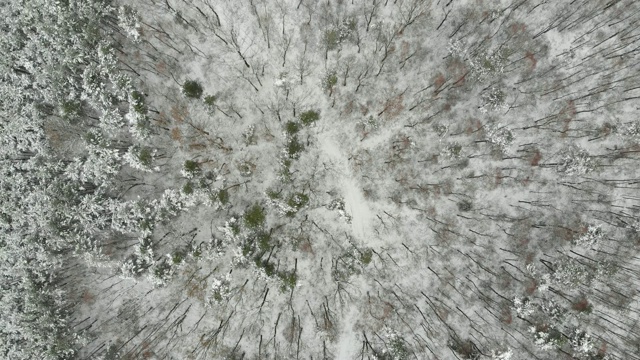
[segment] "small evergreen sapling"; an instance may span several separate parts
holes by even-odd
[[[298,123],[296,122],[290,121],[286,123],[285,128],[286,133],[288,136],[292,136],[298,133],[300,129],[300,127]]]
[[[191,98],[197,99],[201,97],[203,93],[203,89],[200,83],[194,80],[188,80],[183,84],[182,91],[183,93],[186,97]]]
[[[458,209],[463,212],[471,211],[473,207],[472,201],[464,200],[457,204]]]
[[[266,216],[265,212],[260,205],[256,204],[249,208],[246,212],[244,216],[244,222],[246,226],[250,229],[256,229],[260,227],[264,224]]]
[[[148,111],[145,101],[144,95],[138,91],[135,90],[131,92],[130,97],[133,107],[134,111],[141,114],[146,114]]]
[[[309,201],[309,197],[303,193],[298,192],[293,194],[292,194],[287,201],[287,205],[297,210],[301,209],[302,208],[307,205]]]
[[[210,296],[207,302],[207,305],[210,306],[214,303],[220,303],[226,300],[230,297],[230,287],[231,277],[229,273],[225,277],[221,278],[214,278],[211,285],[211,291]]]
[[[325,31],[322,41],[325,47],[326,51],[334,50],[337,49],[337,48],[340,43],[340,35],[338,31],[334,29],[330,29]]]
[[[372,349],[376,358],[394,360],[404,360],[409,359],[411,353],[406,342],[397,331],[386,326],[385,326],[381,334],[385,346],[383,350]]]
[[[184,176],[188,179],[192,179],[196,175],[200,174],[201,170],[200,165],[198,162],[191,160],[186,160],[185,162],[181,173]]]
[[[336,74],[333,72],[329,72],[331,73],[326,74],[324,78],[322,80],[322,86],[323,90],[328,91],[329,91],[329,96],[332,96],[335,85],[336,86],[338,82],[338,78]]]
[[[289,159],[295,159],[299,158],[300,154],[304,149],[304,145],[300,142],[296,136],[293,136],[288,139],[286,146],[286,154]]]
[[[217,99],[217,97],[213,95],[208,95],[204,97],[204,102],[207,106],[212,107],[214,107],[216,103]]]
[[[227,189],[222,189],[218,191],[216,195],[217,196],[217,200],[223,205],[226,205],[229,201],[229,193]]]
[[[183,194],[189,195],[193,194],[194,190],[193,187],[193,183],[189,181],[183,186],[182,191],[185,193]]]
[[[306,126],[307,126],[313,123],[318,120],[319,120],[320,116],[318,112],[313,110],[309,110],[304,112],[300,115],[300,121]]]
[[[536,326],[532,326],[528,329],[534,336],[534,342],[540,349],[545,350],[550,350],[561,347],[566,343],[566,339],[561,332],[554,327],[547,324],[543,324]]]
[[[371,249],[365,249],[361,252],[360,259],[361,263],[366,266],[367,265],[371,262],[373,253],[373,250]]]
[[[159,170],[158,166],[157,168],[152,168],[153,161],[156,151],[147,147],[131,146],[123,158],[128,164],[130,166],[135,169],[147,172],[151,172],[155,170]]]
[[[297,275],[295,271],[282,271],[277,274],[280,279],[281,279],[282,283],[280,288],[283,292],[291,289],[296,288],[295,287],[297,283]]]

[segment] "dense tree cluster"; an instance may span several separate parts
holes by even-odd
[[[140,101],[129,77],[118,69],[117,53],[124,30],[118,26],[119,14],[110,1],[43,1],[5,1],[0,8],[3,18],[3,35],[0,41],[2,52],[0,91],[2,95],[0,184],[2,191],[0,206],[2,235],[0,268],[2,281],[0,357],[11,359],[63,359],[75,357],[77,338],[69,325],[70,303],[64,286],[81,274],[68,262],[73,256],[88,253],[98,256],[102,242],[114,227],[114,218],[124,203],[116,193],[119,177],[129,152],[146,123]],[[132,104],[135,117],[127,111],[127,104]],[[127,123],[126,116],[134,120]]]

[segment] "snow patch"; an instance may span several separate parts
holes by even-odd
[[[369,205],[349,166],[348,159],[344,152],[337,143],[333,134],[326,131],[318,135],[320,147],[323,153],[328,159],[327,163],[331,163],[335,165],[338,176],[335,180],[335,184],[343,193],[347,212],[351,214],[352,219],[351,224],[353,235],[358,239],[365,241],[373,237],[372,231],[373,227],[373,214]]]

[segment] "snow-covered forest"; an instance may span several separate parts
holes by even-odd
[[[528,360],[533,359],[640,360],[640,2],[631,0],[191,0],[0,0],[2,32],[0,43],[0,358],[9,360],[222,359],[473,359]]]

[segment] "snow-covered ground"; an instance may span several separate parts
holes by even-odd
[[[374,214],[371,209],[368,201],[364,198],[361,186],[356,175],[354,175],[348,158],[349,144],[340,143],[340,138],[344,139],[344,136],[340,137],[340,132],[335,130],[325,130],[320,132],[318,136],[319,147],[322,151],[323,155],[319,161],[334,164],[336,176],[331,180],[339,190],[344,198],[347,212],[352,216],[351,227],[354,236],[361,242],[368,243],[376,237],[373,231]]]
[[[52,80],[81,88],[83,112],[67,99],[60,104],[38,104],[34,111],[50,112],[42,131],[51,140],[49,159],[14,150],[2,173],[19,179],[26,171],[35,175],[27,181],[3,182],[2,189],[46,189],[42,194],[7,194],[0,210],[4,222],[54,228],[57,241],[76,241],[63,252],[39,253],[40,238],[27,241],[14,234],[16,245],[5,256],[9,265],[17,249],[28,248],[60,271],[69,303],[71,328],[80,334],[80,359],[561,359],[638,359],[638,249],[640,238],[637,153],[640,147],[638,54],[640,2],[632,1],[479,1],[369,0],[339,1],[287,0],[216,1],[142,0],[115,10],[121,30],[109,35],[120,44],[94,64],[90,56],[70,60],[82,36],[70,42],[65,64],[78,63],[90,69],[68,77],[64,71]],[[106,120],[95,101],[132,122],[105,139]],[[16,121],[3,138],[4,150],[17,135],[33,140],[32,129]],[[28,62],[18,67],[4,65],[20,85],[31,70]],[[187,96],[186,81],[196,82],[195,95]],[[97,86],[122,94],[101,97]],[[43,209],[40,202],[55,205],[53,215]],[[11,207],[15,203],[25,204],[23,215]],[[59,173],[67,177],[48,188]],[[106,17],[101,26],[118,28]]]

